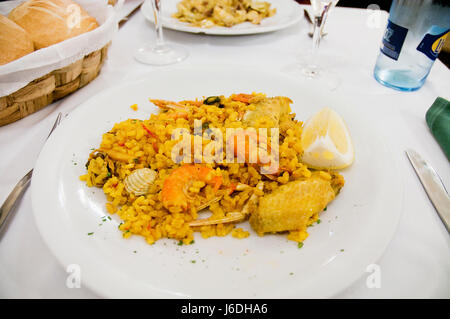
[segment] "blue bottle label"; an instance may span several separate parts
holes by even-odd
[[[408,29],[398,25],[389,20],[388,19],[388,23],[382,42],[381,51],[387,56],[395,60],[398,60],[400,53],[408,31]]]
[[[436,26],[432,26],[420,43],[417,48],[417,50],[425,54],[429,58],[434,61],[437,57],[444,44],[446,38],[450,30]]]

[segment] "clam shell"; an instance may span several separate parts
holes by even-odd
[[[154,181],[156,177],[157,173],[153,170],[148,168],[142,168],[134,171],[128,176],[124,180],[125,189],[130,193],[137,195],[143,195],[147,194],[150,186]]]

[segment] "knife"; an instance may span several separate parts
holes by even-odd
[[[438,174],[436,172],[416,151],[409,149],[406,152],[407,156],[428,196],[449,233],[450,233],[450,198],[448,193]]]

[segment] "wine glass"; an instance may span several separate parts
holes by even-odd
[[[148,44],[138,49],[134,57],[140,62],[152,65],[167,65],[179,62],[185,59],[188,55],[188,51],[182,46],[174,44],[168,44],[164,41],[161,17],[161,0],[151,0],[153,9],[155,29],[156,29],[156,41],[155,45],[150,45]]]
[[[320,76],[320,73],[326,72],[323,68],[318,65],[317,61],[319,48],[324,26],[328,16],[330,9],[335,6],[339,0],[310,0],[313,13],[314,17],[313,21],[314,25],[313,38],[313,44],[310,56],[307,62],[303,67],[303,72],[305,76],[311,77],[315,77]]]
[[[327,56],[325,60],[323,55],[319,53],[320,42],[323,35],[323,29],[330,10],[337,4],[338,0],[311,0],[311,7],[313,15],[312,21],[314,26],[313,39],[313,43],[310,51],[300,57],[299,61],[293,64],[283,67],[283,70],[287,73],[301,80],[302,79],[305,81],[312,80],[319,85],[334,90],[340,85],[341,81],[337,73],[331,70],[329,66],[325,67],[325,63],[329,65],[336,61],[334,56]]]

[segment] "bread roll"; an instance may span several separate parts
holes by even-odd
[[[88,15],[86,11],[73,1],[69,0],[28,0],[11,11],[8,17],[26,30],[30,35],[34,43],[35,49],[41,49],[92,30],[98,27],[97,21],[92,17]]]
[[[33,43],[30,37],[25,30],[15,23],[6,17],[0,14],[0,65],[5,64],[17,59],[34,51]]]

